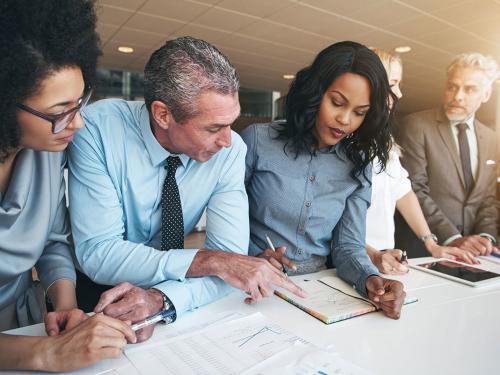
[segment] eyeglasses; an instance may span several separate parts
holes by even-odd
[[[69,126],[69,125],[73,120],[77,112],[81,110],[88,102],[92,93],[92,91],[89,87],[84,95],[84,96],[79,99],[77,106],[62,113],[55,115],[48,115],[38,111],[23,104],[18,103],[16,106],[18,108],[36,116],[50,122],[52,125],[52,133],[56,134],[62,131]]]

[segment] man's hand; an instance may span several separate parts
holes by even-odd
[[[124,282],[107,291],[102,294],[98,303],[94,309],[94,313],[104,312],[104,314],[124,321],[130,321],[133,323],[139,322],[160,311],[164,306],[163,298],[160,292],[154,289],[150,289],[146,290],[126,282]],[[152,325],[136,331],[137,342],[141,342],[147,340],[153,333],[154,329],[154,325]]]
[[[378,251],[374,256],[374,264],[378,269],[381,272],[385,274],[404,274],[409,272],[409,268],[405,265],[400,263],[402,256],[402,251],[398,249],[388,249],[384,251]]]
[[[269,248],[264,250],[258,257],[268,260],[271,264],[279,270],[283,272],[283,265],[295,272],[297,269],[294,263],[288,258],[284,255],[286,250],[286,246],[279,246],[275,251]]]
[[[217,263],[212,267],[217,270],[216,275],[232,286],[246,292],[251,296],[245,299],[245,303],[249,304],[253,304],[259,301],[263,298],[272,296],[276,285],[287,290],[302,298],[306,297],[306,293],[289,279],[284,273],[275,267],[268,261],[264,259],[232,253],[222,252],[217,252],[217,256],[213,257],[211,261]]]
[[[46,331],[49,336],[56,336],[65,331],[70,330],[76,326],[83,321],[89,318],[82,310],[78,309],[72,309],[70,310],[65,310],[53,312],[48,313],[45,319],[45,325]]]
[[[383,310],[384,314],[393,319],[399,319],[401,310],[406,294],[404,291],[404,287],[402,283],[398,281],[383,278],[379,276],[374,275],[369,277],[366,282],[366,287],[368,294],[368,298],[378,307]]]
[[[475,258],[474,254],[470,251],[462,249],[457,247],[445,246],[441,246],[434,243],[428,247],[428,250],[434,258],[443,258],[462,261],[469,264],[480,264],[480,261]]]
[[[493,244],[488,238],[482,237],[478,235],[472,235],[468,236],[459,237],[448,244],[448,246],[455,247],[471,252],[474,256],[485,255],[489,255],[495,250],[495,246]]]

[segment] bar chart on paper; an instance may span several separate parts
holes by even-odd
[[[153,345],[125,353],[129,359],[140,373],[147,374],[155,373],[170,374],[237,374],[292,346],[297,342],[307,343],[299,337],[285,330],[259,313],[248,316],[198,331],[194,333],[156,343]]]

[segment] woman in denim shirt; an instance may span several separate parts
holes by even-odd
[[[286,121],[252,125],[241,134],[248,147],[245,180],[249,200],[251,233],[249,254],[266,258],[280,268],[282,263],[295,273],[310,273],[326,268],[327,258],[330,255],[340,277],[355,287],[357,291],[377,304],[391,318],[399,318],[405,294],[401,283],[382,278],[365,252],[365,234],[366,212],[370,203],[371,189],[371,163],[376,156],[384,167],[387,160],[391,141],[389,125],[391,116],[387,99],[391,94],[385,70],[379,58],[365,46],[352,42],[340,42],[332,45],[320,52],[311,65],[299,71],[291,85],[286,102]],[[279,247],[276,252],[266,248],[266,233]]]

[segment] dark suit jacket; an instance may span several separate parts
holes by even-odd
[[[463,173],[460,159],[449,122],[440,108],[412,114],[404,118],[397,135],[397,140],[403,151],[401,163],[408,171],[412,184],[432,233],[436,234],[440,243],[457,234],[469,235],[483,233],[487,233],[495,237],[497,236],[498,215],[496,197],[496,133],[476,120],[475,129],[478,145],[478,170],[473,189],[470,194],[466,194]],[[408,238],[400,233],[397,237],[399,245],[404,248],[415,246],[415,236]],[[397,229],[402,227],[398,222]]]

